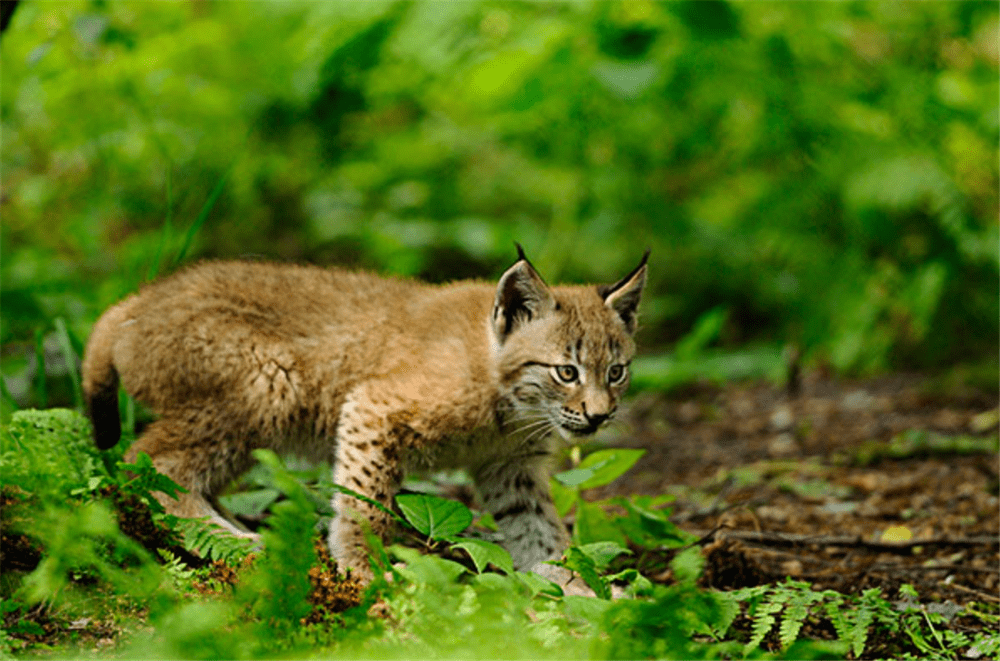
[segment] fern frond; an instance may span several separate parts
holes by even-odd
[[[757,648],[766,636],[772,629],[776,621],[775,615],[782,611],[789,597],[789,593],[781,585],[771,589],[762,602],[757,608],[753,614],[751,630],[751,638],[745,647],[745,654]]]
[[[833,626],[839,640],[844,641],[848,641],[851,629],[851,624],[848,619],[848,613],[843,606],[844,597],[838,593],[831,591],[827,591],[824,593],[827,598],[823,606],[827,616],[830,620]]]
[[[245,538],[235,537],[220,526],[205,519],[177,519],[172,525],[183,534],[185,549],[205,558],[230,562],[240,562],[255,549],[255,541]]]
[[[170,551],[166,549],[157,549],[157,553],[163,561],[162,567],[169,578],[174,587],[179,589],[180,587],[189,583],[195,574],[195,571],[191,569],[179,558]]]
[[[812,605],[823,600],[824,594],[814,591],[810,585],[805,583],[793,583],[789,582],[786,586],[789,596],[779,629],[779,640],[782,648],[786,649],[795,642],[806,618],[810,615]]]
[[[725,636],[736,617],[740,612],[740,603],[742,600],[736,597],[734,592],[720,593],[717,601],[719,608],[719,617],[716,623],[708,625],[709,632],[718,640],[722,640]]]

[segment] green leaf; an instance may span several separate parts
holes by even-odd
[[[508,574],[512,574],[514,570],[510,554],[502,547],[497,544],[481,539],[468,538],[454,541],[450,547],[455,548],[461,548],[468,553],[476,566],[477,572],[482,573],[489,563]]]
[[[614,542],[603,541],[578,546],[579,550],[592,560],[596,569],[601,570],[605,570],[612,560],[622,554],[631,554],[632,552],[627,548]]]
[[[276,501],[280,495],[280,491],[272,488],[265,488],[251,491],[243,491],[220,497],[219,502],[234,514],[246,516],[258,516]]]
[[[631,597],[644,596],[650,595],[653,589],[653,583],[636,569],[630,568],[617,573],[605,576],[605,579],[610,582],[621,581],[628,583],[626,594]]]
[[[574,539],[578,545],[582,545],[600,542],[613,542],[620,546],[625,546],[627,542],[625,536],[617,525],[618,521],[609,517],[600,504],[581,501],[577,508],[576,519],[574,527]]]
[[[563,594],[561,587],[554,582],[540,575],[533,572],[517,572],[513,574],[517,580],[527,587],[532,597],[543,594],[554,597],[561,597]]]
[[[590,479],[595,475],[595,468],[575,468],[558,473],[553,476],[555,480],[567,487],[577,487],[584,482]]]
[[[471,524],[473,517],[469,509],[459,502],[448,499],[422,494],[406,494],[397,496],[396,501],[402,511],[405,518],[419,531],[431,539],[441,540],[464,531]]]
[[[671,568],[675,576],[679,583],[693,585],[701,574],[705,561],[700,548],[696,546],[692,546],[679,552],[670,563]]]
[[[610,591],[607,585],[598,572],[597,566],[594,560],[578,547],[570,547],[565,552],[562,566],[579,574],[584,581],[600,599],[610,599]]]
[[[568,486],[556,479],[550,479],[550,490],[556,510],[560,517],[565,517],[572,509],[579,498],[578,490]]]
[[[329,484],[328,487],[333,490],[339,492],[357,499],[368,504],[389,516],[398,523],[405,527],[409,526],[414,527],[411,523],[386,506],[374,499],[351,489],[337,484]]]
[[[689,359],[694,357],[701,352],[717,339],[728,316],[728,311],[723,307],[717,307],[701,315],[696,322],[692,330],[685,336],[679,340],[675,346],[675,356],[680,360]]]
[[[407,579],[415,583],[431,585],[441,587],[454,583],[460,575],[468,571],[466,567],[456,562],[441,558],[435,555],[425,555],[414,549],[397,545],[391,548],[392,554],[404,562],[405,566],[398,569],[399,573]]]
[[[576,487],[581,490],[605,485],[613,481],[632,467],[645,452],[645,450],[633,449],[608,449],[594,452],[589,455],[574,469],[557,474],[553,477],[567,487]]]
[[[636,495],[629,498],[614,498],[610,501],[626,509],[626,516],[616,518],[615,524],[633,544],[649,548],[664,547],[671,548],[682,546],[694,541],[695,537],[680,529],[668,518],[672,510],[668,509],[653,509],[658,505],[673,499],[660,497],[654,498],[647,496]]]
[[[121,462],[117,463],[119,471],[127,471],[135,475],[123,485],[123,489],[127,492],[135,494],[143,498],[154,511],[162,513],[163,509],[161,504],[152,496],[152,492],[161,492],[176,500],[178,493],[187,493],[186,489],[179,485],[167,476],[158,472],[148,454],[141,452],[137,455],[134,465]]]

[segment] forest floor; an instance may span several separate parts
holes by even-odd
[[[736,588],[783,580],[787,576],[812,583],[815,588],[855,594],[876,586],[890,599],[904,582],[915,586],[923,600],[1000,603],[1000,457],[997,452],[998,395],[961,387],[945,387],[923,377],[900,375],[864,381],[840,381],[813,375],[803,378],[794,392],[767,384],[691,387],[667,397],[649,394],[637,398],[630,410],[632,432],[615,444],[648,450],[629,473],[591,496],[673,493],[673,522],[701,537],[708,553],[704,583],[719,588]]]
[[[852,596],[877,587],[885,599],[898,600],[902,584],[914,585],[922,603],[956,613],[969,602],[1000,604],[1000,457],[998,450],[999,395],[909,374],[862,381],[834,380],[814,373],[800,379],[794,391],[765,383],[689,386],[666,395],[646,391],[634,399],[620,426],[607,433],[619,447],[643,448],[646,452],[630,471],[607,486],[585,492],[590,500],[637,494],[674,494],[671,521],[699,538],[707,558],[701,584],[726,590],[782,582],[787,577]],[[19,636],[21,646],[61,645],[68,637],[99,650],[116,644],[123,631],[100,618],[60,622],[40,606],[24,616],[5,613],[3,629],[19,626],[16,617],[32,621],[36,632]],[[309,597],[318,614],[339,612],[360,602],[359,584],[338,579],[330,562],[309,572],[314,591]],[[235,569],[216,561],[199,592],[215,595],[222,585],[235,585],[248,562]],[[41,557],[33,545],[25,545],[23,559],[9,543],[4,550],[4,566],[31,570]],[[665,553],[640,567],[653,582],[672,583]],[[982,621],[963,624],[961,616],[950,626],[982,629]],[[733,626],[750,630],[746,617]]]

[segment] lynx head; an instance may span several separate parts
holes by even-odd
[[[501,386],[501,406],[505,423],[540,436],[556,431],[565,438],[592,434],[615,413],[619,399],[630,382],[629,366],[635,352],[633,336],[637,323],[637,310],[646,275],[647,249],[639,266],[617,283],[595,287],[579,286],[548,287],[518,247],[519,260],[501,276],[491,317]]]

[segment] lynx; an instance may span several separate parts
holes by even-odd
[[[167,511],[181,517],[208,517],[235,535],[251,534],[219,513],[216,495],[234,478],[250,467],[254,448],[332,462],[334,482],[389,507],[407,469],[465,468],[474,480],[483,509],[493,515],[517,569],[531,569],[561,554],[569,539],[547,488],[550,464],[559,440],[590,435],[612,418],[629,383],[639,300],[645,281],[649,250],[635,269],[613,286],[547,286],[518,245],[518,259],[495,284],[473,281],[434,285],[343,270],[256,262],[203,262],[150,285],[107,310],[94,326],[83,362],[84,390],[98,448],[109,449],[119,441],[118,384],[158,415],[129,450],[128,458],[145,451],[158,469],[188,490],[175,499],[159,494]],[[349,495],[336,494],[328,544],[340,567],[369,580],[364,527],[384,536],[392,520],[383,511]]]

